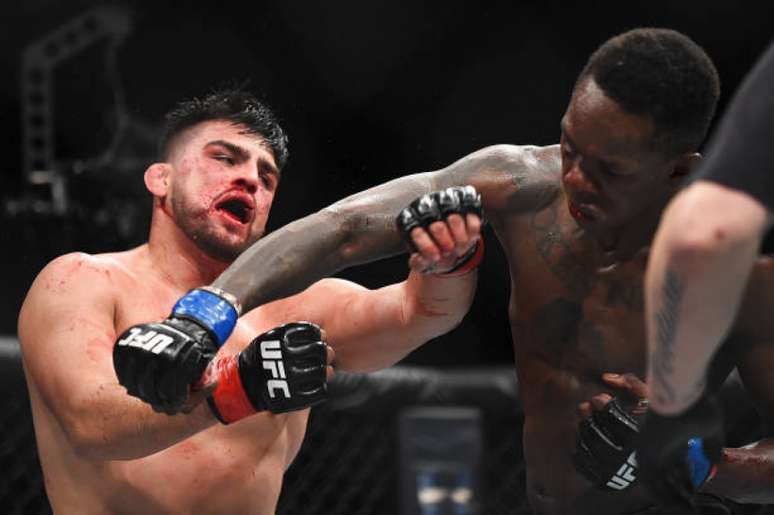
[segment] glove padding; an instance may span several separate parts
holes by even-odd
[[[191,290],[177,301],[170,316],[161,323],[140,324],[130,327],[119,336],[113,350],[114,367],[120,384],[126,388],[129,394],[139,398],[149,404],[156,411],[172,415],[182,410],[188,398],[189,386],[197,382],[221,345],[226,341],[233,330],[241,309],[236,299],[225,292],[211,287],[203,287]]]
[[[457,214],[464,215],[468,213],[473,213],[483,219],[483,212],[480,195],[473,186],[455,186],[421,196],[413,201],[399,213],[396,219],[396,224],[404,239],[412,250],[416,250],[410,236],[412,230],[417,227],[427,227],[435,222],[445,220],[450,214]]]
[[[222,422],[228,424],[260,411],[269,411],[273,413],[281,413],[308,408],[327,400],[327,380],[326,376],[327,358],[326,345],[322,340],[320,328],[315,324],[307,322],[295,322],[278,327],[260,335],[236,356],[225,358],[217,362],[218,384],[208,401],[216,416]]]
[[[680,504],[693,507],[696,492],[706,480],[714,475],[714,465],[719,461],[724,437],[722,411],[713,397],[705,396],[684,413],[676,416],[663,416],[651,411],[646,415],[636,444],[639,464],[644,482],[654,495],[659,503],[665,506]],[[693,439],[690,449],[686,458],[685,443],[688,439]]]
[[[199,379],[207,366],[217,352],[217,346],[210,331],[194,320],[178,318],[170,318],[160,323],[141,324],[129,328],[120,335],[113,349],[114,367],[120,384],[126,388],[128,393],[151,405],[154,411],[172,415],[178,413],[187,399],[189,385]]]
[[[638,417],[633,416],[629,410],[625,410],[617,398],[613,397],[601,410],[595,411],[590,416],[579,423],[576,449],[573,460],[577,469],[590,481],[601,488],[619,491],[627,489],[636,482],[638,475],[634,446],[639,427]]]

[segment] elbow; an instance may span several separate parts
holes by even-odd
[[[122,454],[123,448],[115,437],[106,434],[100,429],[98,424],[89,421],[85,416],[79,420],[72,421],[64,427],[64,432],[74,454],[81,460],[92,462],[138,458],[141,456],[126,456]]]
[[[709,268],[711,269],[735,259],[746,257],[752,260],[757,252],[759,240],[751,235],[747,235],[742,232],[735,232],[734,228],[726,227],[721,224],[715,226],[709,226],[702,230],[673,236],[668,243],[668,258],[672,268],[690,274],[701,274]]]
[[[664,254],[679,266],[688,267],[734,256],[757,254],[766,225],[765,211],[750,200],[739,198],[739,193],[728,192],[715,186],[698,185],[690,187],[671,202],[664,213],[654,244],[654,252]]]
[[[703,219],[692,212],[688,217],[671,216],[665,219],[654,244],[654,253],[662,253],[674,268],[687,272],[698,271],[704,266],[741,256],[753,255],[757,252],[761,236],[747,227],[725,220],[717,218]]]
[[[115,456],[109,440],[84,427],[76,427],[66,431],[67,437],[74,454],[80,459],[85,461],[96,462],[120,458]]]

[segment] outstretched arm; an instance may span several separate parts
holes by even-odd
[[[319,212],[292,223],[263,238],[240,256],[212,285],[236,296],[246,310],[300,291],[315,281],[348,267],[400,253],[404,248],[394,224],[395,217],[400,210],[421,195],[449,187],[470,184],[481,194],[486,216],[492,219],[507,210],[527,209],[539,200],[544,177],[540,172],[541,167],[548,168],[552,157],[551,148],[523,147],[502,145],[486,148],[467,156],[439,171],[406,176],[349,197]]]
[[[459,324],[472,303],[476,284],[476,269],[483,255],[483,242],[480,238],[481,220],[477,213],[455,214],[424,227],[418,226],[410,230],[411,240],[417,251],[410,256],[409,265],[412,270],[406,281],[374,290],[340,279],[326,279],[318,282],[301,294],[274,304],[281,309],[285,306],[293,311],[283,315],[290,318],[312,317],[327,330],[331,344],[336,352],[336,365],[344,369],[365,372],[377,370],[394,364],[420,345],[451,330]],[[402,220],[410,222],[415,213],[408,208]]]
[[[318,280],[343,268],[399,252],[404,246],[396,226],[396,216],[408,205],[417,198],[418,227],[401,216],[404,229],[426,227],[437,241],[427,206],[433,197],[442,205],[439,218],[445,218],[454,203],[450,200],[465,191],[477,197],[474,188],[457,188],[452,196],[453,185],[471,185],[479,190],[487,216],[496,227],[509,213],[526,212],[547,201],[556,192],[557,148],[497,146],[477,152],[440,171],[402,178],[353,196],[317,213],[291,224],[254,244],[211,286],[195,289],[178,300],[169,318],[160,324],[141,324],[129,328],[121,337],[121,341],[131,341],[150,332],[162,332],[173,344],[156,353],[139,345],[118,345],[114,360],[119,381],[128,391],[167,413],[175,413],[188,401],[195,402],[211,383],[205,379],[204,388],[189,397],[189,386],[198,382],[204,370],[204,360],[188,360],[183,353],[189,349],[202,357],[210,356],[224,343],[235,326],[238,315],[258,305],[297,293]],[[137,363],[154,363],[159,360],[165,361],[163,381],[143,372]],[[457,201],[466,205],[466,193]]]

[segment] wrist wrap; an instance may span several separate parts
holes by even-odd
[[[448,271],[436,274],[438,277],[458,277],[466,274],[472,271],[478,267],[483,259],[484,251],[484,242],[483,238],[480,238],[472,248],[455,263],[454,267]]]
[[[210,287],[205,287],[192,290],[178,300],[172,310],[171,317],[191,319],[208,329],[212,334],[219,347],[223,345],[230,335],[235,326],[241,310],[239,305],[234,297],[220,290]]]
[[[224,424],[229,424],[256,413],[257,411],[247,396],[240,375],[237,356],[231,356],[220,360],[215,364],[218,383],[212,394],[208,399],[208,405],[218,420]]]

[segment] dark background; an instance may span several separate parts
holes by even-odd
[[[105,2],[31,0],[3,7],[0,54],[4,72],[0,85],[2,140],[0,240],[3,247],[0,334],[15,334],[16,313],[35,274],[54,256],[74,250],[97,252],[129,248],[145,239],[149,198],[143,191],[141,173],[152,158],[157,125],[162,113],[181,98],[202,94],[218,83],[244,80],[273,106],[291,137],[291,156],[270,220],[270,230],[312,212],[347,195],[404,174],[439,168],[476,149],[496,143],[549,144],[558,140],[558,125],[577,75],[589,54],[608,37],[636,26],[661,26],[683,31],[705,48],[719,69],[723,87],[720,113],[744,74],[774,34],[774,4],[692,1],[670,2],[585,2],[571,7],[558,2],[390,2],[358,1],[317,2],[281,1],[192,5],[166,0],[151,2],[129,1],[113,5],[114,35],[102,37],[52,67],[54,170],[68,181],[67,210],[53,213],[47,187],[27,183],[22,158],[22,51],[30,44],[48,38],[53,31]],[[508,276],[497,244],[491,236],[476,302],[465,322],[451,335],[428,344],[407,359],[410,363],[461,366],[510,362],[512,357],[507,319]],[[405,258],[401,257],[340,274],[371,287],[406,277]],[[48,50],[60,56],[84,34],[75,29]]]

